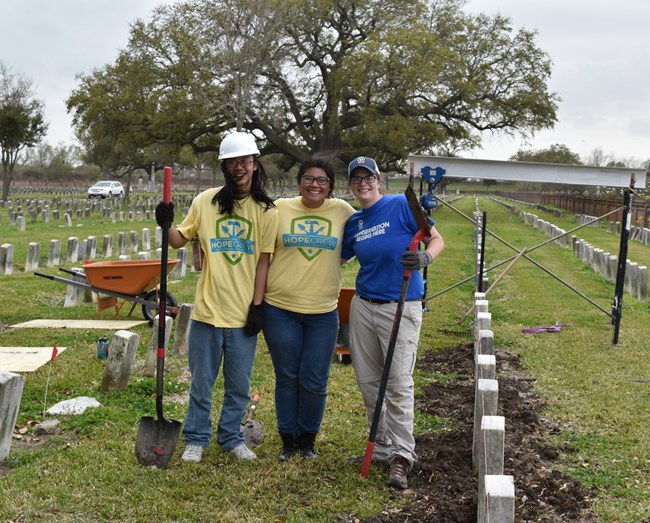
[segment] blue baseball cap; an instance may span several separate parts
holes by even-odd
[[[348,179],[354,170],[360,167],[365,169],[369,171],[370,173],[378,175],[380,174],[378,167],[374,159],[370,158],[371,157],[360,156],[351,161],[348,166]]]

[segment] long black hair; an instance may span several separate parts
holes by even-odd
[[[241,207],[239,201],[241,197],[236,186],[232,181],[226,168],[225,160],[221,162],[221,169],[225,178],[225,186],[212,198],[212,205],[218,205],[220,214],[234,215],[235,206]],[[251,184],[251,195],[256,202],[263,204],[266,210],[275,206],[272,198],[266,192],[268,176],[261,162],[255,158],[256,167],[253,172]]]

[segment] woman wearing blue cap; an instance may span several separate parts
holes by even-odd
[[[414,390],[413,373],[422,318],[423,279],[420,270],[430,264],[444,248],[444,240],[432,225],[429,237],[424,239],[425,249],[421,251],[407,252],[413,237],[419,228],[404,195],[383,195],[380,190],[381,185],[380,172],[374,159],[362,156],[353,160],[348,167],[348,179],[350,188],[362,208],[353,214],[346,225],[341,256],[343,261],[356,256],[360,266],[356,281],[356,294],[352,300],[350,311],[350,351],[358,385],[366,406],[369,428],[372,421],[387,350],[395,317],[395,312],[400,295],[405,267],[413,270],[409,283],[385,395],[384,405],[377,430],[372,460],[389,465],[388,485],[401,489],[408,488],[407,477],[416,458],[413,432],[414,414]]]

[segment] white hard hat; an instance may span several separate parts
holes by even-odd
[[[251,155],[256,156],[260,154],[253,136],[249,134],[241,132],[232,132],[225,137],[220,144],[219,155],[219,160]]]

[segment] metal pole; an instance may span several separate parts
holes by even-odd
[[[528,256],[524,254],[523,257],[529,261],[587,301],[603,312],[611,318],[612,314],[582,293],[556,275]],[[549,239],[533,247],[526,249],[526,252],[530,252],[540,247],[556,240],[605,217],[621,209],[618,209],[600,217],[590,221],[562,234]],[[475,279],[474,275],[444,290],[424,299],[425,302],[470,280]],[[445,205],[471,222],[475,224],[474,220],[444,200],[439,200]],[[486,232],[519,254],[518,249],[494,233],[486,229]],[[506,263],[517,257],[517,254],[510,258],[499,263],[488,269],[488,271]]]
[[[486,226],[487,218],[487,212],[483,211],[482,215],[481,232],[481,245],[480,260],[478,277],[479,279],[477,287],[478,292],[483,292],[484,263],[485,249]]]
[[[632,175],[629,189],[624,190],[624,207],[622,219],[622,223],[620,245],[617,270],[617,277],[615,287],[615,294],[613,299],[612,314],[612,323],[614,326],[614,332],[612,345],[618,345],[621,318],[622,314],[622,306],[627,258],[629,234],[631,227],[631,215],[632,195],[634,188],[635,179]]]
[[[422,269],[423,284],[422,307],[424,312],[430,312],[430,309],[428,308],[424,299],[426,297],[428,289],[428,266],[425,266],[423,270]],[[423,193],[423,188],[424,178],[420,177],[419,197],[422,197]],[[431,217],[431,209],[426,209],[427,216]]]

